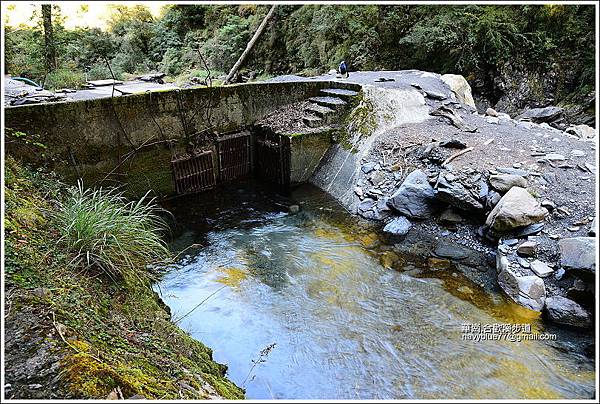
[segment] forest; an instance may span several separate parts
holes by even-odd
[[[499,86],[498,78],[503,70],[525,71],[543,75],[550,72],[558,76],[554,98],[561,99],[572,93],[585,94],[594,88],[594,7],[587,5],[553,5],[480,6],[388,5],[341,6],[321,5],[279,5],[265,32],[242,69],[244,76],[254,80],[284,74],[314,75],[329,71],[345,59],[351,71],[417,69],[442,73],[456,73],[465,76],[475,90],[494,98]],[[53,34],[52,50],[48,61],[41,7],[31,16],[32,26],[6,26],[6,73],[44,83],[47,88],[77,87],[87,80],[110,78],[109,64],[118,80],[158,70],[167,74],[168,79],[179,83],[209,73],[216,78],[230,70],[269,9],[268,5],[165,5],[158,16],[154,16],[145,5],[112,5],[105,29],[93,28],[66,29],[59,6],[52,6],[51,26]],[[84,14],[86,5],[81,5]]]

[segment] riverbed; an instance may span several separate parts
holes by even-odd
[[[397,257],[390,261],[391,248],[374,227],[359,222],[323,192],[309,185],[301,187],[286,198],[253,182],[224,188],[219,192],[176,198],[163,204],[174,216],[172,249],[183,256],[157,286],[174,319],[194,337],[213,349],[214,359],[228,366],[228,377],[246,390],[248,399],[318,399],[573,398],[592,398],[594,394],[594,361],[573,347],[581,342],[578,333],[546,326],[538,315],[508,301],[502,294],[487,291],[454,270],[430,271],[419,258]],[[484,334],[502,335],[501,340],[471,340],[478,326]],[[525,335],[542,335],[556,340],[525,340]],[[287,206],[298,203],[300,211],[292,214]]]

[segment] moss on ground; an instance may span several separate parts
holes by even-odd
[[[40,327],[53,328],[58,331],[54,337],[63,355],[60,364],[61,383],[73,398],[105,398],[118,387],[124,398],[139,395],[151,399],[200,399],[218,396],[229,399],[242,399],[245,393],[225,377],[226,366],[213,362],[211,350],[190,336],[173,323],[161,300],[148,284],[118,284],[89,272],[68,270],[68,256],[57,244],[58,233],[52,223],[53,200],[62,197],[65,187],[56,176],[23,167],[11,157],[7,157],[5,167],[5,272],[6,290],[10,289],[10,304],[13,310],[32,305],[49,316],[40,317]]]

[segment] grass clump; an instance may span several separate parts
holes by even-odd
[[[63,68],[52,71],[46,77],[45,83],[45,87],[49,89],[54,90],[65,88],[75,89],[79,88],[86,82],[84,73],[79,71],[68,68]]]
[[[70,250],[58,216],[66,217],[65,208],[80,211],[82,217],[105,215],[98,205],[98,194],[110,193],[112,204],[104,201],[104,205],[119,206],[121,212],[139,211],[137,204],[148,206],[154,213],[151,222],[158,219],[159,212],[147,197],[132,204],[115,191],[98,191],[69,188],[54,174],[24,166],[7,154],[5,164],[5,224],[4,233],[5,261],[4,276],[5,284],[6,322],[19,330],[19,350],[32,355],[42,348],[41,340],[52,344],[52,355],[37,355],[45,369],[58,368],[49,375],[44,387],[58,398],[105,399],[117,388],[125,399],[134,396],[150,399],[204,399],[211,398],[242,399],[245,392],[226,378],[227,367],[213,361],[211,349],[196,340],[174,323],[166,306],[150,286],[150,282],[114,282],[104,276],[92,276],[72,261],[79,249]],[[6,369],[16,369],[8,377],[14,378],[15,392],[20,385],[30,384],[27,365],[20,356],[5,359]],[[43,299],[34,294],[39,288],[46,291]],[[130,221],[140,221],[139,214],[126,216]],[[141,276],[146,276],[145,265],[140,265]],[[137,260],[142,264],[140,251],[136,248]],[[182,383],[193,388],[181,389]],[[23,399],[29,396],[14,396]],[[64,238],[59,244],[55,241]]]
[[[63,245],[72,256],[68,264],[74,268],[84,268],[99,271],[115,281],[120,279],[129,280],[134,279],[145,281],[151,278],[151,273],[146,270],[146,264],[150,261],[166,260],[171,255],[162,237],[168,226],[159,215],[160,208],[155,205],[154,198],[147,198],[148,193],[138,201],[129,201],[120,193],[113,189],[84,189],[81,183],[76,187],[69,188],[67,197],[60,201],[58,209],[54,214],[55,223],[60,235],[59,244]]]

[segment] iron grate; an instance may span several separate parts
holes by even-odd
[[[247,176],[251,171],[251,137],[249,132],[240,132],[217,139],[217,147],[219,159],[219,177],[220,181],[227,181]]]
[[[182,194],[198,192],[213,188],[216,184],[216,178],[214,164],[213,151],[203,151],[177,156],[171,162],[171,166],[177,194]]]

